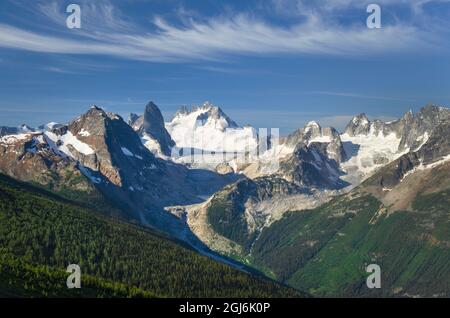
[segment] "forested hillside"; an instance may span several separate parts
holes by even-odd
[[[146,229],[108,217],[78,205],[45,191],[0,175],[0,296],[57,297],[63,296],[84,297],[262,297],[301,296],[300,293],[260,277],[253,276],[212,260]],[[66,288],[66,278],[70,275],[64,271],[68,264],[79,264],[82,272],[82,288],[70,290]]]
[[[251,263],[271,273],[273,277],[317,296],[421,296],[430,297],[450,295],[450,207],[450,190],[418,196],[413,203],[411,210],[388,213],[377,199],[370,195],[352,197],[348,195],[339,197],[316,209],[289,213],[279,221],[263,231],[252,251]],[[381,289],[368,289],[366,285],[366,266],[372,263],[378,264],[381,268]]]

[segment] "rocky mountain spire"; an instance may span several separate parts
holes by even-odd
[[[365,113],[361,113],[353,118],[347,126],[346,125],[345,132],[350,136],[362,135],[366,135],[369,133],[371,124],[368,118]]]
[[[159,109],[153,102],[149,102],[146,106],[144,112],[142,125],[139,130],[139,134],[143,137],[146,135],[157,143],[159,144],[159,148],[161,153],[169,157],[171,149],[175,144],[165,127],[164,120],[162,115]]]
[[[331,127],[327,127],[323,128],[315,121],[311,121],[302,128],[289,135],[286,140],[286,144],[291,147],[300,147],[303,145],[309,146],[314,143],[324,143],[327,150],[328,156],[329,159],[334,160],[338,163],[344,161],[347,157],[342,143],[338,132],[335,128]]]
[[[147,148],[155,154],[166,156],[170,156],[171,149],[175,144],[165,127],[164,119],[161,112],[156,104],[151,101],[146,106],[143,115],[139,116],[133,113],[129,115],[128,123],[139,135]]]

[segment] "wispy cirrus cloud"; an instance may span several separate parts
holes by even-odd
[[[387,96],[369,95],[356,93],[346,92],[338,92],[322,91],[318,91],[316,92],[312,92],[312,94],[323,95],[342,97],[356,98],[363,99],[383,100],[388,101],[400,101],[413,102],[417,102],[417,100],[398,97]]]
[[[450,0],[379,0],[375,1],[371,0],[272,0],[271,3],[274,9],[280,13],[291,14],[300,14],[313,11],[330,12],[334,12],[340,10],[346,10],[350,8],[365,8],[368,4],[375,3],[382,6],[401,5],[409,7],[416,12],[422,11],[422,8],[429,3],[448,3]]]
[[[133,20],[124,16],[123,13],[108,0],[98,0],[94,2],[87,0],[78,0],[76,3],[80,5],[82,9],[82,15],[83,27],[81,31],[87,37],[91,32],[95,33],[100,32],[108,32],[112,31],[117,32],[125,32],[136,31],[137,27],[133,22]],[[39,2],[30,8],[36,9],[49,20],[58,25],[65,27],[67,16],[65,9],[60,2],[54,1],[48,2]]]
[[[74,74],[74,73],[70,71],[59,67],[53,66],[48,66],[40,68],[44,71],[53,72],[53,73],[68,74]]]
[[[329,21],[323,13],[305,10],[305,19],[291,25],[277,25],[253,14],[240,12],[203,19],[187,19],[185,10],[182,21],[170,22],[159,16],[154,16],[151,24],[145,27],[136,25],[115,7],[110,2],[87,3],[82,7],[83,21],[83,28],[74,32],[55,33],[51,34],[37,31],[24,29],[10,24],[0,23],[0,47],[38,52],[79,55],[104,55],[136,60],[159,62],[176,62],[190,60],[223,60],[226,56],[239,55],[255,56],[284,54],[289,55],[307,54],[316,55],[369,55],[381,53],[431,48],[439,42],[434,39],[435,35],[423,31],[412,24],[398,23],[384,26],[381,30],[369,30],[362,24],[341,25],[335,21]],[[57,2],[38,6],[49,21],[61,26],[65,21],[65,13]],[[303,8],[307,6],[306,1],[298,1],[298,5]],[[338,0],[342,5],[354,2],[350,0]]]

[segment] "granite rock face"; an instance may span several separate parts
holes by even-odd
[[[370,121],[365,114],[358,115],[352,119],[345,129],[345,133],[351,137],[359,135],[366,136],[371,134],[376,136],[380,134],[386,136],[393,133],[402,140],[401,141],[398,149],[402,151],[408,149],[412,150],[418,147],[423,141],[422,139],[425,134],[430,135],[436,127],[450,120],[450,109],[429,104],[421,109],[417,114],[409,111],[403,115],[400,119],[389,122],[385,122],[378,120]]]
[[[171,223],[178,223],[171,214],[163,212],[165,206],[197,203],[203,201],[199,196],[210,195],[225,185],[238,179],[232,174],[224,176],[211,171],[190,170],[184,166],[163,160],[157,157],[144,146],[140,137],[119,115],[107,112],[94,105],[84,114],[65,125],[53,125],[41,131],[3,136],[0,140],[0,171],[11,176],[24,181],[38,182],[45,186],[60,187],[70,186],[74,189],[82,189],[97,190],[123,210],[127,215],[141,223],[150,225],[170,231],[182,231]],[[151,123],[142,127],[142,131],[154,129]],[[72,179],[77,180],[76,184]]]
[[[345,129],[345,133],[346,133],[350,136],[363,135],[367,135],[370,131],[371,127],[371,123],[365,113],[363,113],[354,117],[350,123],[349,123]]]
[[[415,149],[408,152],[403,155],[396,160],[382,168],[374,177],[372,182],[384,188],[392,188],[399,184],[407,174],[413,173],[415,169],[424,169],[431,168],[435,165],[450,160],[450,122],[443,122],[433,128],[433,129],[426,141],[425,139],[419,149]]]
[[[277,174],[289,181],[302,186],[323,189],[339,189],[344,187],[348,184],[339,178],[343,174],[340,170],[339,163],[335,160],[329,157],[328,152],[329,143],[314,142],[308,145],[304,144],[298,145],[292,155],[280,163],[280,169]]]
[[[246,238],[238,243],[249,248],[261,229],[274,219],[273,210],[279,216],[294,206],[305,208],[312,206],[299,203],[317,201],[315,196],[338,192],[354,181],[343,178],[351,173],[350,167],[361,170],[367,169],[367,176],[372,176],[372,185],[388,189],[395,187],[408,175],[448,159],[450,152],[450,109],[428,105],[415,114],[409,111],[398,120],[389,122],[377,120],[370,121],[365,114],[356,115],[350,122],[342,135],[333,127],[321,127],[317,122],[311,122],[289,135],[278,145],[269,145],[274,149],[288,149],[279,158],[279,169],[262,176],[246,178],[243,174],[235,174],[235,163],[221,163],[214,165],[214,171],[191,167],[170,157],[171,148],[176,147],[174,139],[197,129],[218,135],[230,128],[235,128],[234,133],[244,133],[246,128],[241,128],[218,108],[208,103],[191,109],[182,108],[170,123],[165,123],[162,114],[156,105],[150,101],[141,117],[132,113],[127,123],[118,115],[94,106],[85,113],[67,124],[50,123],[38,130],[25,126],[0,128],[0,171],[21,180],[35,182],[57,190],[98,191],[139,223],[152,226],[180,238],[189,232],[182,213],[172,214],[166,211],[174,206],[205,205],[205,227],[213,224],[230,240]],[[225,222],[244,236],[235,236],[223,226]],[[219,139],[208,138],[209,146],[217,145]]]
[[[300,145],[309,145],[313,143],[319,143],[326,144],[326,155],[329,159],[334,160],[338,163],[345,161],[347,157],[338,131],[332,127],[328,127],[322,128],[317,122],[311,121],[304,127],[287,136],[285,144],[291,147],[297,147]]]
[[[165,127],[164,119],[158,107],[153,102],[149,102],[145,108],[144,114],[140,116],[131,113],[128,122],[128,123],[139,135],[139,136],[145,140],[153,141],[153,145],[155,152],[166,156],[170,156],[171,148],[175,146],[175,144]]]

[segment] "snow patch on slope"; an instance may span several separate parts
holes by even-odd
[[[428,164],[424,164],[423,165],[422,160],[419,165],[410,170],[404,174],[400,181],[400,183],[407,177],[410,175],[411,175],[418,171],[421,171],[434,168],[445,163],[450,162],[450,155],[448,155],[441,158],[441,159],[435,162]]]
[[[141,156],[134,154],[127,148],[125,147],[121,147],[121,149],[124,155],[131,157],[135,157],[139,159],[144,159]]]
[[[14,135],[7,135],[0,138],[0,143],[8,145],[15,144],[17,141],[22,140],[29,138],[30,134],[18,134]]]
[[[359,135],[352,137],[345,133],[340,136],[347,154],[350,158],[341,165],[341,168],[348,174],[342,178],[356,185],[357,184],[372,173],[378,168],[394,160],[403,154],[405,152],[399,153],[398,151],[401,139],[394,133],[384,136],[381,132],[376,136],[373,131],[367,135]]]
[[[91,135],[89,131],[87,131],[83,128],[77,133],[82,136],[87,137]]]
[[[322,136],[318,136],[310,139],[309,141],[308,139],[308,145],[309,145],[314,142],[327,143],[333,142],[331,136],[323,135]]]
[[[416,151],[417,151],[421,149],[424,144],[428,141],[429,137],[429,136],[428,132],[425,132],[423,136],[420,136],[415,140],[422,143],[413,150]]]
[[[64,135],[58,135],[52,132],[47,131],[43,133],[46,137],[48,144],[56,151],[54,152],[76,159],[76,157],[72,154],[67,146],[70,145],[74,147],[79,153],[86,155],[91,155],[95,153],[93,149],[87,144],[83,142],[78,139],[68,130]]]

